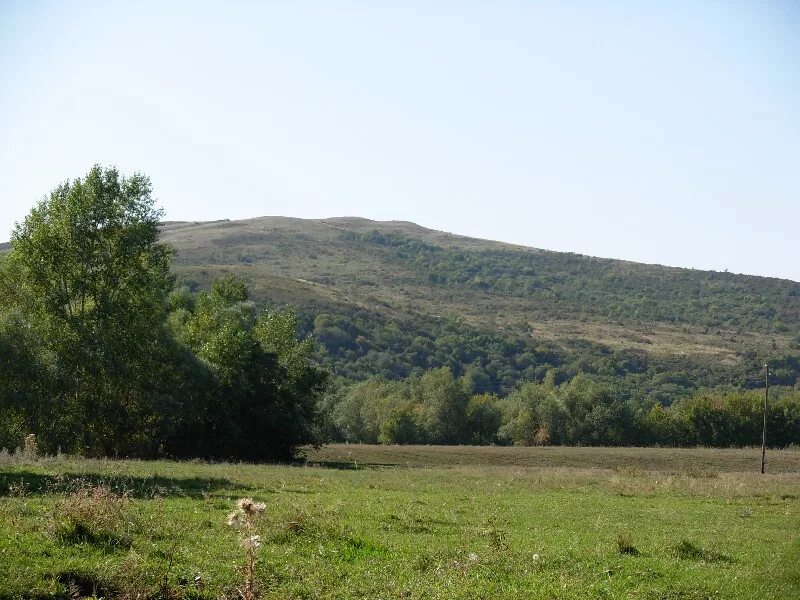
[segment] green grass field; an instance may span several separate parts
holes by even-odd
[[[758,451],[571,448],[468,448],[332,446],[308,453],[311,466],[277,466],[66,459],[21,460],[0,457],[0,598],[66,598],[92,595],[123,598],[236,598],[245,552],[225,519],[239,497],[250,497],[267,504],[265,515],[258,526],[262,542],[256,567],[264,598],[634,598],[659,599],[708,598],[800,598],[800,451],[774,451],[768,457],[772,474],[757,475]]]

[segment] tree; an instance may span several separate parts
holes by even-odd
[[[3,295],[6,308],[16,307],[39,333],[40,351],[51,357],[54,379],[51,419],[33,424],[46,444],[91,454],[134,453],[156,440],[142,424],[156,425],[157,416],[152,405],[149,382],[156,381],[166,310],[165,299],[173,284],[169,274],[170,248],[157,242],[162,212],[154,207],[149,179],[139,173],[125,179],[116,170],[94,166],[85,177],[63,183],[38,203],[12,234],[12,250],[9,257],[17,284]]]
[[[158,243],[159,225],[163,212],[154,207],[149,179],[139,173],[125,179],[115,170],[95,166],[84,178],[65,182],[39,203],[13,232],[11,259],[19,270],[22,293],[17,296],[55,328],[66,326],[79,334],[93,333],[97,342],[118,343],[151,339],[153,326],[161,326],[165,312],[165,299],[173,285],[169,272],[171,249]]]
[[[503,424],[499,432],[502,438],[510,441],[516,445],[537,445],[537,433],[546,425],[543,421],[540,408],[543,403],[553,391],[552,386],[530,382],[525,384],[507,396],[502,402]]]
[[[311,364],[312,339],[297,339],[297,319],[288,311],[258,313],[243,281],[228,276],[215,282],[210,291],[193,295],[187,289],[175,290],[169,270],[172,250],[158,241],[162,212],[154,207],[149,179],[139,174],[124,178],[115,170],[96,166],[83,178],[64,183],[43,199],[13,231],[11,252],[0,263],[0,445],[10,445],[25,432],[36,432],[44,451],[63,450],[91,455],[172,456],[248,459],[279,459],[291,457],[300,445],[316,441],[316,406],[327,380],[327,373]]]
[[[468,441],[472,444],[485,445],[497,443],[498,431],[501,421],[501,414],[498,404],[498,398],[491,394],[481,394],[472,396],[469,401],[467,409],[467,416],[469,435]]]
[[[450,369],[446,367],[427,371],[416,384],[414,392],[415,399],[420,403],[420,424],[427,437],[427,442],[435,444],[456,444],[465,442],[467,433],[467,409],[469,397],[459,381],[454,378]]]
[[[279,459],[291,458],[299,446],[316,441],[316,406],[327,381],[327,373],[310,363],[313,346],[311,338],[297,339],[297,322],[293,314],[285,311],[257,313],[254,304],[248,301],[247,287],[241,280],[228,276],[213,282],[210,292],[200,292],[192,303],[175,299],[176,313],[170,320],[175,335],[185,346],[191,356],[196,356],[200,362],[195,368],[209,380],[192,394],[192,401],[184,402],[182,413],[176,416],[177,427],[168,451],[179,456],[202,456],[212,458]]]

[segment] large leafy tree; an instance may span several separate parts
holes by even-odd
[[[3,303],[25,315],[29,326],[38,332],[39,353],[48,359],[53,378],[47,419],[31,424],[49,445],[94,454],[141,454],[146,446],[158,438],[152,434],[157,426],[153,382],[162,380],[157,371],[164,367],[159,355],[162,349],[167,295],[172,286],[169,270],[171,250],[157,241],[162,213],[154,206],[149,178],[139,174],[123,178],[116,169],[94,166],[85,177],[63,183],[38,203],[12,233],[12,250],[7,260],[2,288]]]
[[[11,260],[17,266],[24,299],[30,309],[56,329],[65,327],[77,335],[92,333],[96,344],[115,344],[123,340],[130,343],[149,339],[154,327],[164,322],[166,296],[172,286],[169,270],[171,251],[167,246],[158,243],[159,227],[162,211],[155,208],[149,179],[140,173],[127,178],[121,177],[117,170],[95,166],[85,177],[63,183],[37,205],[13,231]]]

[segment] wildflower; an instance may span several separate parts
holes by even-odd
[[[261,545],[260,536],[258,535],[254,535],[250,537],[243,540],[243,545],[246,549],[250,550],[254,550],[258,549]]]
[[[534,553],[532,559],[533,557],[533,561],[535,562],[539,560],[540,556],[538,553]]]
[[[266,504],[254,502],[251,498],[243,498],[237,501],[237,509],[228,515],[227,524],[238,528],[241,536],[240,541],[246,552],[246,561],[244,566],[241,570],[244,576],[244,587],[238,591],[243,600],[255,600],[257,595],[255,567],[257,552],[261,545],[260,535],[252,535],[256,528],[256,518],[266,510]]]
[[[468,555],[468,560],[471,562],[476,562],[478,559],[479,558],[477,554],[473,552]]]
[[[263,513],[266,507],[265,503],[258,503],[249,498],[241,498],[237,504],[238,508],[248,515],[252,516],[254,515]]]

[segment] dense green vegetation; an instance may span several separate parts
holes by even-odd
[[[799,596],[800,479],[794,474],[731,473],[730,456],[758,465],[758,451],[598,449],[582,453],[582,468],[542,467],[542,454],[556,450],[568,458],[581,449],[415,448],[406,458],[412,466],[369,468],[366,463],[396,450],[352,445],[338,448],[330,469],[320,453],[315,454],[322,467],[60,459],[22,459],[0,455],[0,599],[66,600],[71,598],[234,599],[245,585],[247,553],[238,531],[226,522],[238,498],[248,497],[267,506],[253,528],[260,545],[255,551],[254,582],[260,598],[447,598],[615,599],[640,598],[788,599]],[[780,450],[770,454],[794,473],[798,468],[798,452]],[[666,470],[650,470],[653,454],[670,454]],[[480,458],[483,466],[462,466],[469,454]]]
[[[335,374],[349,381],[361,381],[374,376],[395,380],[422,373],[429,368],[449,367],[455,375],[469,377],[472,390],[505,395],[522,383],[530,381],[542,382],[549,372],[559,384],[583,373],[611,384],[627,397],[655,400],[667,405],[702,388],[722,385],[749,388],[763,385],[763,367],[755,353],[747,352],[738,364],[712,363],[687,356],[652,354],[637,348],[615,348],[586,340],[572,340],[562,344],[477,329],[453,319],[434,319],[420,315],[388,321],[377,313],[363,309],[336,308],[337,312],[315,312],[314,307],[299,306],[298,315],[302,332],[312,335],[318,344],[317,359]],[[800,356],[778,355],[771,358],[771,380],[775,385],[794,386],[800,373]],[[331,311],[329,306],[315,309]]]
[[[244,284],[227,277],[215,282],[209,292],[193,296],[171,291],[170,248],[158,242],[161,213],[154,208],[148,178],[138,175],[122,179],[116,170],[94,167],[86,177],[60,185],[13,232],[12,249],[0,262],[0,447],[17,448],[27,433],[35,432],[43,450],[111,456],[177,456],[264,459],[289,458],[297,446],[314,440],[314,404],[324,389],[327,373],[310,363],[311,341],[296,338],[296,320],[288,313],[258,311],[248,299]]]
[[[326,433],[332,439],[345,442],[404,444],[478,444],[632,446],[751,446],[761,444],[764,394],[750,391],[706,391],[681,400],[666,409],[659,403],[644,403],[582,374],[558,386],[551,371],[542,383],[526,383],[503,398],[471,390],[469,377],[455,378],[447,367],[428,371],[421,376],[396,382],[376,379],[352,386],[337,394],[330,394],[321,407]],[[787,388],[774,388],[768,414],[769,446],[784,447],[800,440],[800,394]]]
[[[176,246],[178,278],[193,288],[204,288],[219,273],[234,272],[249,281],[255,299],[275,306],[290,305],[297,311],[303,333],[312,333],[319,344],[317,359],[336,375],[354,382],[377,376],[396,380],[446,365],[458,376],[471,373],[483,392],[505,395],[525,381],[542,381],[546,373],[555,368],[559,382],[583,372],[605,380],[625,380],[621,387],[629,396],[652,397],[666,405],[704,388],[720,385],[753,388],[761,386],[764,360],[771,361],[774,384],[793,386],[800,380],[800,283],[777,279],[662,267],[530,249],[438,233],[405,223],[379,223],[358,219],[304,220],[265,218],[250,221],[168,225],[164,237]]]

